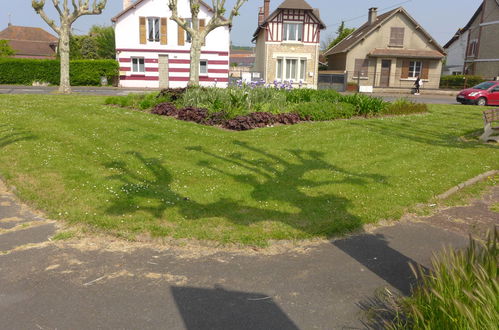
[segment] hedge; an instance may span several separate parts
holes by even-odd
[[[20,59],[15,58],[0,58],[0,84],[11,84],[32,85],[33,82],[43,82],[58,85],[60,80],[60,64],[59,60]],[[72,86],[100,85],[101,81],[101,77],[105,76],[110,82],[117,78],[119,71],[119,66],[117,61],[113,60],[75,60],[70,62],[70,80]]]
[[[441,77],[440,86],[442,88],[463,89],[466,83],[466,88],[474,86],[486,80],[482,76],[461,75],[450,75]]]

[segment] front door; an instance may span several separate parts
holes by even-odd
[[[380,80],[380,87],[389,87],[390,76],[391,64],[391,60],[382,60]]]
[[[168,55],[159,55],[159,63],[158,61],[159,69],[159,87],[162,88],[169,88],[169,62]]]

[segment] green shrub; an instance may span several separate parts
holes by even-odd
[[[129,94],[125,96],[115,96],[109,97],[105,100],[105,104],[110,105],[117,105],[121,107],[126,107],[139,109],[143,110],[150,109],[161,103],[170,102],[170,98],[168,95],[164,95],[158,98],[158,93],[149,93],[147,94]]]
[[[339,99],[343,102],[350,103],[356,107],[356,114],[362,116],[371,116],[379,114],[383,112],[388,105],[382,98],[377,97],[373,97],[358,93],[354,93],[356,94],[344,95]]]
[[[499,234],[496,228],[493,234],[488,235],[488,240],[484,243],[471,239],[468,249],[459,251],[449,250],[432,259],[432,269],[428,275],[421,267],[413,271],[420,279],[420,285],[409,298],[395,298],[390,294],[386,295],[382,299],[386,307],[378,310],[385,328],[394,329],[497,329],[499,324],[499,252]]]
[[[13,84],[30,85],[36,81],[49,83],[54,85],[58,85],[60,80],[60,60],[17,59],[19,58],[0,58],[0,84]],[[100,85],[102,76],[104,76],[110,81],[114,80],[118,74],[119,70],[119,65],[117,61],[113,60],[78,60],[70,62],[70,81],[72,86],[93,85]]]
[[[323,121],[346,118],[350,118],[355,115],[356,110],[354,106],[350,104],[346,103],[332,103],[323,101],[321,102],[308,102],[300,103],[296,104],[293,108],[293,112],[299,114],[301,119],[308,120],[319,121]]]
[[[466,80],[466,87],[468,88],[476,85],[486,80],[482,76],[461,75],[451,75],[449,76],[442,76],[440,82],[440,87],[442,88],[463,89],[465,84],[465,78]]]
[[[400,98],[388,104],[382,112],[383,114],[392,115],[403,115],[417,113],[423,113],[428,112],[428,106],[423,103],[416,103],[404,98]]]

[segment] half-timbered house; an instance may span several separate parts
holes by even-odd
[[[264,7],[260,8],[258,20],[258,27],[253,36],[253,40],[256,44],[256,52],[255,71],[260,72],[264,80],[269,83],[276,81],[291,81],[295,84],[310,88],[317,88],[318,62],[320,50],[320,31],[325,28],[325,24],[321,21],[318,9],[314,9],[305,0],[285,0],[274,12],[270,13],[270,0],[264,0]]]

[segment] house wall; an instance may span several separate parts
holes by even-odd
[[[267,43],[265,62],[265,77],[267,83],[271,83],[277,79],[277,57],[296,58],[306,58],[307,62],[306,75],[304,83],[304,87],[317,89],[318,70],[319,44],[314,45],[299,43],[294,44],[286,43]],[[298,84],[298,80],[293,83]]]
[[[355,59],[365,59],[369,53],[375,49],[401,49],[401,47],[391,47],[390,44],[391,27],[403,27],[405,28],[403,49],[416,50],[435,50],[439,51],[439,48],[434,44],[419,30],[414,25],[403,13],[397,13],[380,27],[369,35],[348,52],[346,63],[346,70],[348,71],[349,81],[358,82],[355,72]],[[360,84],[368,86],[378,86],[380,80],[381,62],[384,58],[392,61],[391,68],[390,87],[397,87],[408,88],[414,84],[415,78],[401,78],[402,59],[386,56],[388,57],[370,59],[367,77],[362,78]],[[441,74],[441,60],[428,60],[430,65],[429,78],[423,84],[429,88],[438,88]],[[413,59],[420,61],[427,61],[424,59]]]
[[[259,72],[261,72],[264,76],[265,78],[265,71],[266,49],[265,32],[264,30],[259,32],[259,34],[256,40],[255,58],[255,62],[254,71]]]
[[[467,30],[459,36],[459,38],[452,43],[446,50],[447,54],[445,66],[443,70],[443,75],[451,75],[455,72],[463,73],[464,64],[467,45],[469,31]]]
[[[486,0],[483,20],[481,24],[481,29],[478,53],[478,55],[475,61],[475,74],[488,78],[499,76],[499,4],[494,0]]]
[[[169,74],[170,88],[186,87],[188,81],[190,62],[190,44],[186,42],[183,46],[178,44],[178,26],[173,20],[167,19],[167,45],[162,45],[158,42],[146,42],[146,44],[140,44],[139,17],[170,17],[171,13],[167,5],[168,0],[149,0],[141,3],[118,19],[115,25],[117,58],[120,63],[120,86],[125,87],[140,87],[159,88],[158,58],[160,54],[169,56]],[[228,82],[230,42],[230,32],[228,27],[220,27],[211,32],[206,39],[206,45],[202,47],[201,60],[208,60],[208,75],[200,77],[200,85],[208,86],[226,87]],[[144,57],[146,74],[131,74],[131,57]],[[179,0],[178,5],[179,16],[186,18],[191,17],[189,2],[185,0]],[[206,7],[201,6],[199,18],[206,19],[206,25],[211,17],[211,13]]]

